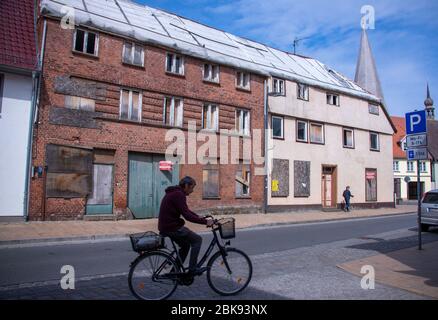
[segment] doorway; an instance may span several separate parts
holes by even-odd
[[[409,182],[408,185],[408,200],[418,200],[418,198],[417,193],[418,195],[417,188],[417,182]],[[425,184],[424,182],[420,182],[420,191],[421,189],[420,195],[420,199],[423,195],[425,190]]]
[[[337,166],[322,166],[322,181],[321,185],[322,205],[323,208],[337,208]]]

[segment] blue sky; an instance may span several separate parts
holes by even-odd
[[[359,50],[361,11],[363,5],[372,5],[375,11],[375,29],[368,32],[388,108],[391,115],[403,116],[407,112],[424,107],[424,102],[426,95],[426,83],[429,82],[432,98],[438,103],[438,1],[432,0],[327,0],[221,0],[217,1],[197,0],[134,0],[136,2],[171,12],[229,32],[244,37],[287,51],[293,51],[292,43],[295,38],[311,37],[300,43],[297,52],[318,59],[353,80]]]

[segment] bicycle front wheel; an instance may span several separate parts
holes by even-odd
[[[234,295],[245,289],[248,285],[252,276],[252,263],[248,256],[243,252],[237,249],[231,248],[225,248],[227,254],[224,258],[220,251],[214,254],[208,263],[207,279],[210,286],[214,291],[221,295],[226,296]]]
[[[164,300],[171,296],[178,284],[176,274],[180,271],[175,261],[172,257],[165,253],[156,251],[145,254],[137,259],[131,266],[128,278],[129,283],[129,287],[134,296],[142,300]]]

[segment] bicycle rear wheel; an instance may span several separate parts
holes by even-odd
[[[164,252],[153,252],[147,253],[139,257],[131,266],[128,278],[129,288],[136,298],[143,300],[164,300],[171,296],[178,284],[176,274],[179,273],[179,268],[173,258]]]
[[[252,276],[252,264],[248,256],[243,252],[237,249],[231,248],[226,248],[227,255],[224,259],[220,251],[214,254],[208,263],[207,279],[210,286],[214,291],[221,295],[226,296],[234,295],[245,289],[248,285]],[[228,264],[230,271],[228,269],[226,264]]]

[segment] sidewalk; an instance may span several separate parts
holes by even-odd
[[[52,242],[68,240],[88,240],[104,238],[118,238],[125,237],[129,234],[147,231],[157,231],[157,219],[150,219],[148,220],[96,221],[61,221],[39,222],[22,222],[0,223],[0,245],[6,245],[41,242]],[[416,211],[416,206],[408,205],[401,205],[396,208],[374,209],[359,210],[348,213],[342,212],[330,212],[314,211],[283,213],[261,214],[245,214],[232,216],[236,219],[236,228],[240,229],[261,226],[267,226],[316,222],[342,220],[347,219],[373,217],[411,213]],[[207,231],[204,226],[187,223],[190,228],[197,232]],[[224,216],[218,216],[215,218],[220,218]]]
[[[417,247],[410,248],[374,256],[345,263],[338,266],[338,267],[359,277],[364,277],[361,273],[361,268],[366,265],[373,266],[375,270],[375,281],[383,284],[402,289],[418,294],[438,299],[438,242],[434,242],[423,245],[423,251],[419,251]]]

